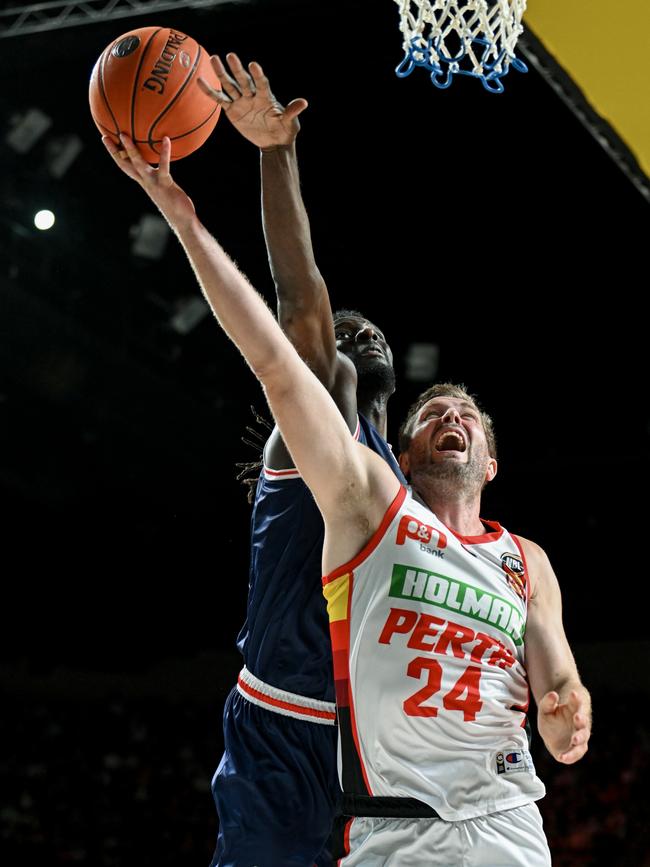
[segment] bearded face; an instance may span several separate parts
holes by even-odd
[[[454,460],[445,459],[438,461],[429,461],[425,469],[428,476],[438,489],[442,488],[465,492],[469,494],[480,492],[486,481],[488,457],[487,448],[482,449],[477,445],[470,444],[467,449],[467,459],[462,462]]]
[[[470,497],[480,493],[482,486],[496,474],[496,461],[490,457],[485,433],[479,411],[473,403],[459,398],[436,397],[422,407],[413,425],[410,442],[403,466],[409,472],[414,485],[419,481],[435,487],[436,494],[443,495]]]
[[[394,370],[390,362],[378,359],[375,363],[369,358],[363,358],[358,361],[356,365],[358,380],[358,388],[365,393],[374,394],[372,393],[390,395],[395,391],[396,382],[396,378]]]

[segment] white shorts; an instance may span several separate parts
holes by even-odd
[[[355,817],[346,827],[345,839],[347,855],[337,862],[340,867],[435,867],[551,867],[551,857],[542,824],[542,819],[536,804],[531,803],[520,807],[471,819],[451,822],[438,819],[394,819]]]

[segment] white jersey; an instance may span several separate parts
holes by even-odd
[[[402,488],[373,538],[358,556],[323,579],[330,621],[339,722],[339,772],[345,794],[416,799],[434,809],[445,820],[462,820],[519,806],[543,797],[545,789],[534,770],[525,729],[529,690],[523,655],[529,585],[524,556],[518,540],[497,524],[488,523],[491,531],[477,537],[463,537],[448,528],[408,489]]]

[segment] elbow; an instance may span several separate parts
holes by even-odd
[[[272,272],[277,297],[279,305],[278,310],[280,317],[287,316],[301,316],[313,311],[315,305],[327,291],[325,283],[315,263],[313,266],[305,265],[291,269],[287,269],[281,274],[276,271]]]
[[[286,353],[278,351],[268,352],[255,358],[249,358],[249,365],[252,371],[264,388],[265,392],[273,391],[277,392],[282,388],[287,388],[287,383],[288,379],[287,375],[288,361]]]

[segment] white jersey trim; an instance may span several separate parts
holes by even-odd
[[[265,479],[275,481],[279,481],[287,479],[297,479],[301,478],[301,474],[295,467],[279,470],[270,468],[264,463],[262,468],[262,472]],[[360,437],[361,430],[359,417],[357,415],[357,423],[353,438],[358,441]]]
[[[265,683],[256,677],[244,666],[238,676],[237,690],[248,701],[275,713],[318,724],[335,725],[336,719],[336,707],[334,703],[319,700],[282,690]]]

